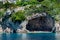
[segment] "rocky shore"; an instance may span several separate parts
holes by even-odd
[[[22,28],[19,28],[15,30],[16,31],[16,33],[40,33],[41,32],[42,33],[42,32],[45,32],[47,33],[52,31],[47,30],[51,28],[52,29],[54,27],[53,21],[55,21],[53,19],[50,18],[49,20],[49,17],[45,18],[47,14],[46,13],[42,13],[42,14],[37,13],[32,15],[30,18],[27,18],[27,20],[24,21],[20,24],[20,27],[22,27]],[[0,24],[0,32],[4,32],[5,33],[6,32],[6,33],[13,33],[14,30],[11,29],[12,28],[6,27],[6,29],[4,31]],[[40,19],[42,16],[44,19]],[[30,26],[27,26],[27,25],[30,25]],[[45,21],[46,19],[47,21]],[[43,24],[41,22],[43,22]],[[48,23],[46,24],[46,22]],[[48,24],[50,24],[48,25]],[[57,26],[57,25],[55,24]],[[42,26],[44,26],[42,27]],[[44,27],[46,27],[44,28]],[[46,28],[48,28],[46,29]],[[44,17],[43,16],[44,16]],[[44,21],[45,21],[45,22]],[[33,24],[32,24],[33,23]],[[38,28],[39,28],[39,29]],[[31,29],[32,29],[32,30]],[[30,31],[31,30],[31,31]]]
[[[17,33],[50,33],[52,32],[44,31],[29,31],[24,28],[23,27],[23,31],[22,29],[17,29]],[[3,31],[2,27],[1,26],[0,24],[0,33],[12,33],[14,31],[9,29],[11,28],[7,28]],[[55,23],[56,29],[56,33],[60,33],[60,27],[58,23]]]
[[[1,28],[0,28],[0,32],[13,33],[14,32],[14,33],[35,33],[35,32],[39,32],[39,31],[53,32],[54,31],[55,32],[55,28],[54,27],[55,27],[55,20],[48,13],[42,12],[42,13],[32,13],[32,15],[31,16],[28,16],[26,17],[26,20],[23,21],[23,22],[21,22],[20,24],[18,22],[15,23],[11,21],[10,17],[12,13],[11,12],[12,12],[10,9],[7,9],[7,10],[4,17],[0,19],[0,22],[1,22]],[[16,9],[14,9],[14,12],[20,11],[19,10],[24,10],[24,7],[17,7]],[[18,10],[16,11],[16,10]],[[54,29],[53,28],[54,28]],[[52,30],[53,29],[53,30]]]

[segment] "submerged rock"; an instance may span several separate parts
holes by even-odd
[[[32,16],[30,20],[28,20],[28,24],[26,25],[26,29],[30,31],[52,31],[52,29],[54,26],[54,18],[53,18],[49,15],[46,13],[42,13],[37,15],[33,17]],[[37,16],[37,17],[36,18],[36,16]]]

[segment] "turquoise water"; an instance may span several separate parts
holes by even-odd
[[[60,35],[59,34],[49,33],[36,33],[32,34],[34,33],[22,34],[13,33],[9,34],[3,33],[1,34],[0,35],[0,40],[60,40]]]

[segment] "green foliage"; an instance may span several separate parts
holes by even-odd
[[[3,13],[1,11],[0,14],[0,19],[2,17]]]
[[[27,15],[32,15],[32,13],[39,13],[44,12],[50,9],[47,9],[47,7],[43,6],[39,4],[40,5],[32,5],[25,7],[25,12],[26,10]]]
[[[17,0],[16,5],[21,6],[32,5],[33,5],[40,3],[36,0],[20,0],[22,1]]]
[[[16,5],[19,6],[21,5],[21,0],[19,1],[20,0],[16,0]]]
[[[20,21],[24,21],[25,20],[25,16],[24,11],[19,11],[13,14],[12,15],[12,20],[14,21],[19,20]]]
[[[10,3],[8,2],[4,4],[4,6],[6,9],[10,7]]]
[[[48,7],[46,9],[48,10],[44,10],[56,19],[56,20],[60,20],[59,18],[60,16],[57,15],[60,15],[60,10],[59,12],[60,8],[60,5],[59,0],[43,0],[45,1],[41,2],[41,5]],[[58,17],[57,18],[57,16],[58,16]]]
[[[20,12],[18,12],[12,15],[12,18],[13,20],[23,20],[23,19],[21,19],[22,16],[21,15],[23,14],[26,13],[26,15],[32,15],[32,13],[41,13],[41,12],[46,12],[55,18],[56,20],[60,20],[59,18],[57,19],[57,15],[60,15],[60,0],[21,0],[19,1],[19,0],[16,0],[16,4],[10,3],[8,2],[4,4],[4,7],[7,9],[7,8],[13,7],[14,8],[15,6],[24,6],[25,7],[25,12],[22,12],[20,11]],[[0,4],[1,6],[0,7],[3,5]],[[30,6],[27,6],[27,5],[30,5]],[[60,16],[58,16],[58,17],[60,17]],[[19,13],[22,13],[22,14]],[[37,7],[37,6],[39,6]],[[19,15],[20,15],[20,16]],[[24,17],[24,16],[23,17]]]
[[[3,4],[4,3],[0,2],[0,8],[3,8]]]
[[[38,4],[37,0],[30,0],[29,3],[30,4]]]
[[[36,0],[39,2],[45,1],[43,0]]]
[[[3,7],[7,9],[8,8],[14,7],[15,9],[16,5],[15,4],[7,2],[8,3],[6,3],[2,6],[5,6]]]
[[[36,8],[37,4],[36,5],[32,5],[28,7],[25,8],[27,14],[30,13],[29,16],[31,13],[35,13],[39,12],[37,13],[46,12],[55,18],[56,20],[60,20],[59,18],[60,16],[59,17],[58,15],[60,15],[60,5],[59,0],[45,0],[41,2],[40,1],[41,6],[37,7]],[[57,19],[57,15],[58,17]]]
[[[4,10],[0,11],[0,18],[4,16],[4,11],[2,11]]]

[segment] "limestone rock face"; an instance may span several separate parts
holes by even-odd
[[[46,14],[47,15],[42,14],[38,17],[34,16],[37,17],[29,20],[27,26],[26,24],[26,29],[30,31],[52,31],[52,29],[54,26],[54,17],[53,19],[50,15]],[[41,17],[41,15],[42,15],[42,16]]]
[[[3,31],[2,27],[1,26],[0,24],[0,33],[4,32]]]
[[[10,33],[11,32],[10,28],[7,27],[4,31],[7,33]]]

